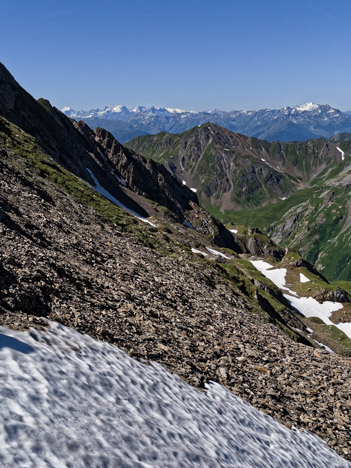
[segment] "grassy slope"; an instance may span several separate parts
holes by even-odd
[[[249,144],[254,150],[265,151],[268,159],[272,158],[292,176],[298,176],[305,187],[283,201],[254,209],[252,207],[263,203],[273,195],[256,187],[251,193],[247,189],[244,194],[239,190],[233,192],[233,196],[244,209],[237,211],[221,209],[221,193],[211,198],[204,197],[203,193],[210,180],[215,177],[217,181],[224,177],[215,164],[216,152],[219,148],[207,148],[199,165],[200,173],[205,174],[197,186],[199,198],[205,208],[223,222],[259,228],[266,231],[283,247],[287,246],[299,250],[310,261],[316,264],[329,279],[338,279],[351,280],[351,256],[347,253],[351,248],[351,235],[348,226],[350,214],[348,214],[350,193],[349,186],[340,185],[340,174],[345,174],[349,161],[336,160],[330,154],[330,149],[322,138],[305,142],[282,143],[276,142],[270,143],[250,137]],[[191,141],[192,132],[197,129],[192,129],[182,134],[174,135],[164,133],[154,136],[140,137],[129,143],[133,148],[162,163],[177,155],[187,142]],[[350,141],[337,144],[345,153],[350,152]],[[236,175],[240,179],[245,169]],[[314,176],[320,169],[323,171],[318,175]],[[285,229],[292,224],[291,229]]]

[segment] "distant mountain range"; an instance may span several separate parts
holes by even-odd
[[[351,132],[351,115],[327,105],[320,105],[309,102],[304,104],[280,109],[262,109],[257,111],[235,110],[229,112],[218,110],[198,112],[178,109],[152,107],[148,108],[140,106],[130,109],[122,105],[100,109],[93,109],[86,111],[76,111],[68,107],[64,108],[63,112],[69,117],[86,122],[91,128],[102,127],[110,131],[119,141],[124,142],[136,137],[148,134],[155,134],[165,131],[171,133],[180,133],[207,122],[211,122],[236,132],[249,136],[271,141],[301,141],[321,137],[328,138],[341,133]]]

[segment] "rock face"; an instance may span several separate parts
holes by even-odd
[[[290,144],[277,142],[272,143],[247,137],[210,123],[207,123],[181,134],[175,135],[164,133],[135,138],[126,145],[131,148],[164,164],[190,187],[196,188],[199,199],[203,206],[209,206],[219,211],[255,208],[284,199],[295,193],[303,185],[305,186],[330,163],[341,159],[335,144],[322,139]]]
[[[94,140],[104,149],[108,159],[113,167],[117,169],[119,174],[123,177],[126,182],[128,187],[141,196],[146,197],[168,208],[181,219],[184,218],[184,213],[192,209],[190,202],[197,203],[197,195],[185,186],[181,185],[163,166],[150,159],[147,159],[125,148],[108,132],[101,128],[97,128],[94,133]]]

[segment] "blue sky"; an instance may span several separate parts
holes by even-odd
[[[121,104],[131,107],[136,105],[172,107],[199,110],[219,108],[224,110],[241,109],[278,108],[310,101],[329,104],[343,110],[351,109],[351,86],[350,35],[351,2],[347,0],[326,1],[322,0],[130,0],[71,1],[35,0],[3,0],[1,4],[1,54],[0,59],[20,83],[36,98],[45,97],[58,107],[70,106],[75,109],[85,109]]]

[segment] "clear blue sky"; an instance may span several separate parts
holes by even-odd
[[[351,32],[351,1],[347,0],[162,0],[60,0],[2,0],[1,5],[0,28],[0,59],[20,83],[35,97],[45,97],[58,107],[69,106],[77,110],[121,104],[131,107],[136,105],[172,107],[199,110],[219,108],[224,110],[241,109],[278,108],[310,101],[329,104],[343,110],[351,109],[351,62],[350,58]]]

